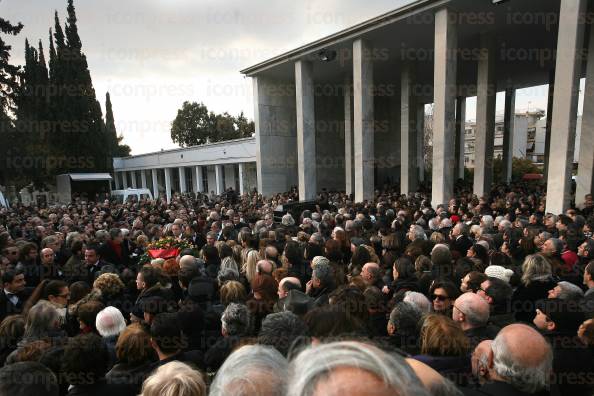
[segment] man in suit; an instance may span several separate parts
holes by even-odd
[[[10,315],[20,314],[22,312],[22,308],[26,298],[25,291],[25,278],[24,273],[13,270],[6,270],[2,276],[2,281],[3,289],[0,293],[0,322],[6,317]]]
[[[110,235],[110,239],[105,242],[100,248],[99,256],[107,261],[116,265],[119,267],[128,267],[130,252],[127,243],[125,243],[122,231],[118,228],[113,228],[109,230]]]
[[[451,240],[450,249],[452,252],[452,257],[455,259],[466,256],[469,249],[473,244],[472,240],[468,236],[468,226],[463,223],[458,223],[451,229]]]
[[[88,281],[91,286],[94,281],[99,275],[103,267],[110,264],[102,260],[99,251],[99,247],[96,245],[88,245],[85,251],[85,264],[87,268],[88,272]]]

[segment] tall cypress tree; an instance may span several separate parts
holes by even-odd
[[[10,63],[10,52],[12,48],[3,39],[3,35],[18,35],[24,26],[20,23],[14,25],[7,20],[0,17],[0,183],[6,184],[11,175],[9,167],[9,150],[15,139],[15,130],[13,122],[13,117],[15,109],[14,103],[18,88],[18,79],[19,67],[15,66]]]

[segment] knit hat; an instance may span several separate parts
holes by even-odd
[[[112,306],[108,306],[97,314],[96,319],[96,326],[97,330],[101,336],[106,337],[118,335],[121,332],[126,328],[126,323],[124,318],[121,312],[116,308]]]
[[[514,273],[512,269],[507,269],[504,267],[496,265],[490,265],[485,269],[485,273],[487,276],[497,278],[509,283],[511,277]]]

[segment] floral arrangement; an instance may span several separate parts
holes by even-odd
[[[140,258],[138,263],[142,265],[148,263],[153,259],[161,258],[166,260],[168,259],[175,258],[182,249],[195,249],[195,246],[188,242],[183,240],[178,240],[171,237],[165,237],[147,245],[145,253]]]

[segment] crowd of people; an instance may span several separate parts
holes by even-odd
[[[117,203],[108,199],[74,199],[70,205],[43,207],[17,205],[0,210],[0,265],[2,281],[0,296],[0,395],[185,395],[594,395],[594,203],[590,194],[584,206],[553,214],[545,212],[545,191],[541,185],[496,185],[485,198],[460,189],[450,203],[432,208],[427,193],[403,195],[389,188],[376,192],[373,200],[357,203],[344,193],[321,193],[315,209],[278,213],[275,208],[299,200],[296,190],[266,198],[256,193],[213,197],[175,194],[169,203],[163,200]],[[166,238],[178,247],[169,258],[155,253]]]

